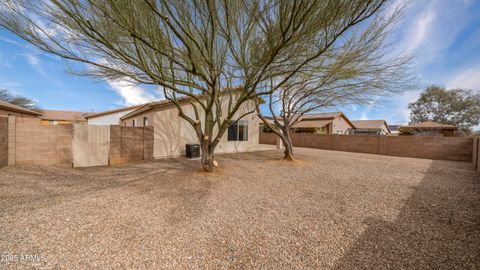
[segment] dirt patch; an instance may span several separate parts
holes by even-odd
[[[199,162],[182,159],[172,159],[120,166],[74,169],[47,167],[9,167],[0,169],[0,253],[12,256],[26,254],[43,256],[41,261],[23,260],[0,262],[0,268],[29,268],[76,269],[80,268],[191,269],[201,268],[224,269],[353,269],[395,269],[404,268],[437,269],[477,269],[480,265],[480,174],[472,170],[469,163],[403,158],[308,149],[296,149],[298,162],[282,161],[283,152],[277,151],[224,155],[219,156],[220,167],[217,173],[203,174]]]

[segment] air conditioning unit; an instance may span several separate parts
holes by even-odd
[[[200,145],[198,144],[186,144],[186,157],[190,159],[195,158],[199,158],[200,156]]]

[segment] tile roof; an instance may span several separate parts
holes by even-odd
[[[55,120],[76,121],[85,121],[84,114],[86,114],[82,112],[70,111],[50,110],[42,110],[42,114],[41,119],[48,120]]]
[[[301,121],[296,123],[291,127],[296,128],[321,128],[326,126],[331,123],[332,123],[333,120],[316,120],[310,121]]]
[[[320,128],[332,122],[333,119],[343,116],[346,121],[353,127],[355,127],[355,125],[342,113],[344,112],[325,112],[327,113],[306,114],[302,116],[301,116],[299,121],[293,125],[293,127],[298,128]],[[264,117],[269,120],[273,123],[273,117],[266,116],[268,117]],[[329,120],[327,121],[324,120]]]
[[[124,107],[105,111],[96,113],[90,113],[85,116],[86,119],[91,118],[93,118],[106,115],[124,111],[128,110],[137,109],[145,105],[146,104],[141,104],[132,106]]]
[[[39,116],[41,115],[41,113],[13,104],[2,100],[0,100],[0,108],[7,110],[22,113]]]
[[[173,103],[169,100],[163,99],[165,100],[156,101],[147,103],[142,105],[133,111],[121,117],[120,119],[123,120],[127,119],[154,108],[161,106],[172,105]],[[184,102],[194,98],[187,96],[179,96],[181,97],[177,97],[177,101],[180,102]],[[228,94],[226,93],[231,93],[231,91],[239,91],[243,88],[239,87],[234,87],[229,91],[225,91],[222,93]],[[203,94],[194,94],[194,96],[198,98],[202,98]],[[260,102],[262,103],[265,101],[261,98],[259,98]]]
[[[352,120],[351,122],[353,123],[356,128],[379,129],[384,125],[385,125],[388,127],[385,120]]]
[[[453,125],[450,125],[436,122],[430,121],[424,121],[426,122],[422,122],[414,124],[412,124],[404,127],[415,128],[436,129],[457,129],[457,127]]]

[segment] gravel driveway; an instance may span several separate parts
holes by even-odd
[[[296,149],[299,161],[293,163],[280,160],[281,152],[273,151],[218,156],[221,167],[215,174],[202,173],[198,162],[175,159],[121,166],[78,169],[35,167],[12,167],[0,169],[0,268],[107,269],[354,269],[416,268],[421,269],[480,269],[480,174],[473,171],[468,163],[440,161],[307,149]]]

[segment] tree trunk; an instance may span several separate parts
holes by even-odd
[[[201,150],[201,160],[202,166],[205,172],[213,172],[215,169],[214,149],[211,144],[212,143],[206,142],[205,141],[202,145]]]
[[[281,136],[281,139],[283,143],[285,148],[284,154],[284,159],[288,161],[294,161],[293,148],[293,144],[291,140],[289,131],[285,130],[282,130],[283,136]]]

